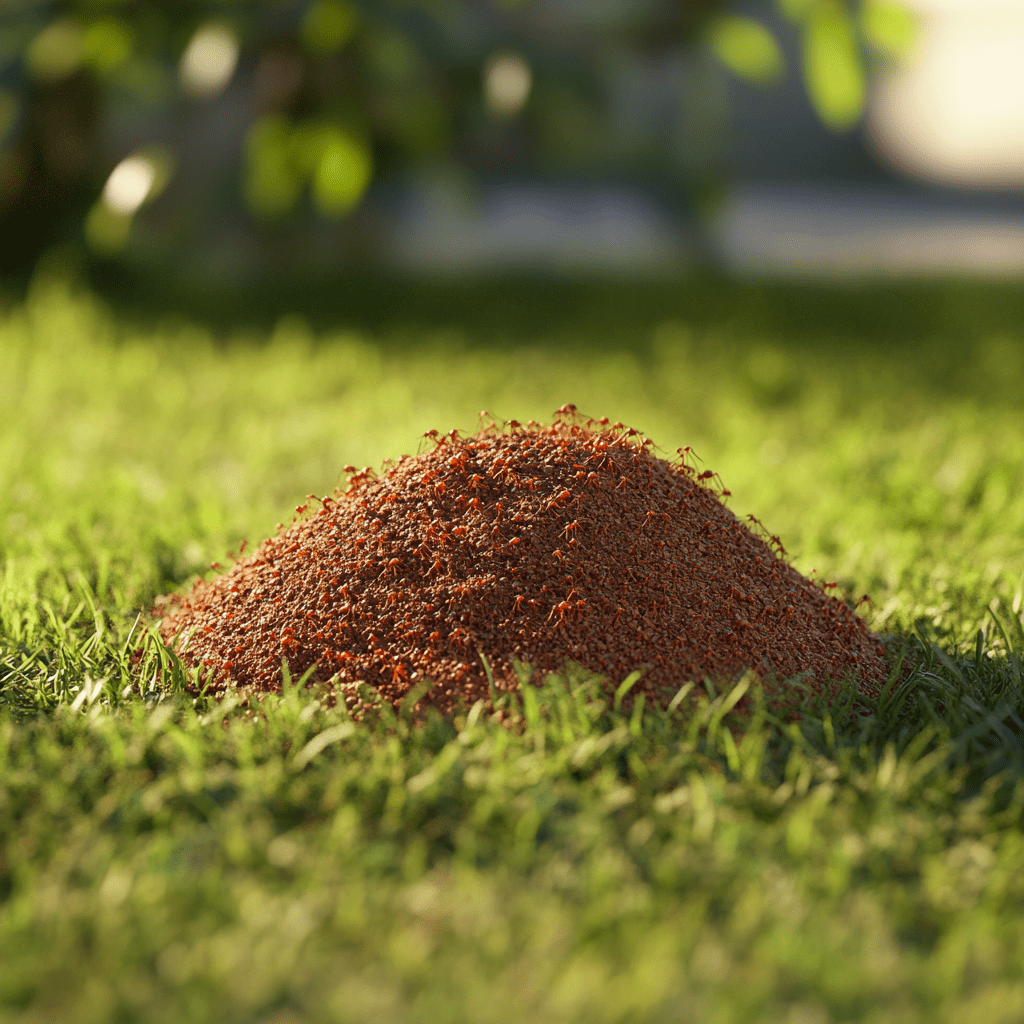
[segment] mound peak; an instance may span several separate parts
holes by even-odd
[[[645,670],[639,688],[659,702],[691,678],[731,679],[751,667],[771,686],[803,672],[817,690],[855,672],[865,692],[875,693],[885,675],[881,644],[854,612],[785,563],[781,546],[772,547],[727,508],[685,456],[671,463],[654,455],[651,441],[619,424],[582,419],[565,406],[550,425],[489,424],[472,436],[431,432],[426,450],[400,459],[378,476],[366,469],[314,510],[300,505],[296,520],[223,574],[172,600],[159,629],[189,667],[199,667],[215,691],[233,684],[259,692],[281,688],[283,658],[295,678],[312,668],[312,680],[331,681],[348,695],[363,681],[394,703],[425,677],[434,680],[430,700],[444,709],[489,695],[482,653],[500,686],[515,687],[514,661],[525,662],[541,673],[560,671],[569,660],[603,675],[612,687],[634,669]]]

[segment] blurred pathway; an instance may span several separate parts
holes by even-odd
[[[712,246],[726,271],[743,275],[806,278],[920,276],[1024,277],[1024,203],[985,201],[883,186],[783,182],[738,186],[712,226]],[[504,184],[470,198],[448,193],[410,193],[398,204],[389,251],[396,265],[415,272],[447,274],[500,272],[509,270],[628,274],[673,273],[688,265],[694,249],[683,234],[644,193],[621,186]]]
[[[844,276],[857,277],[935,275],[1005,277],[1024,276],[1024,204],[1000,204],[902,192],[893,188],[784,184],[745,186],[737,190],[718,221],[716,236],[722,261],[732,271],[774,276],[821,277]]]

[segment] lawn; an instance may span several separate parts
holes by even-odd
[[[435,285],[359,282],[326,293],[263,293],[229,307],[217,296],[112,305],[52,277],[0,306],[0,1020],[299,1022],[385,1021],[1012,1022],[1024,1019],[1024,781],[1021,594],[1024,561],[1024,345],[1019,288],[935,283],[822,289],[708,282],[650,284],[510,282]],[[482,706],[417,723],[387,708],[358,725],[297,688],[252,710],[193,700],[162,667],[158,648],[133,661],[151,602],[268,535],[308,493],[329,493],[347,464],[370,465],[416,449],[426,429],[473,429],[482,408],[504,418],[547,419],[564,401],[640,428],[668,454],[687,444],[726,482],[737,515],[754,514],[782,538],[792,563],[854,600],[869,593],[868,621],[917,667],[875,705],[807,706],[793,723],[761,710],[738,720],[728,684],[702,683],[697,709],[659,711],[617,703],[580,675],[549,678],[537,702],[509,699],[503,726]]]

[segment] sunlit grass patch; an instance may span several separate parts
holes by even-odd
[[[1023,791],[1020,579],[1024,566],[1024,365],[1019,324],[984,297],[936,287],[916,313],[903,299],[867,290],[856,299],[770,293],[747,285],[652,300],[603,286],[559,299],[492,289],[417,320],[403,303],[315,327],[293,314],[268,329],[212,326],[198,317],[149,322],[112,313],[93,298],[42,282],[0,320],[0,1015],[20,1020],[293,1021],[1015,1021],[1024,1016],[1024,932],[1020,920]],[[700,681],[669,711],[606,695],[579,673],[500,700],[501,721],[480,705],[448,717],[382,707],[357,721],[298,685],[257,705],[207,702],[149,633],[149,605],[269,534],[309,492],[329,493],[346,464],[371,465],[414,448],[426,429],[473,428],[480,408],[518,419],[545,419],[564,402],[640,427],[667,451],[689,444],[727,483],[734,512],[755,515],[779,534],[797,567],[856,599],[871,594],[867,618],[906,658],[878,702],[846,690],[828,706],[809,697],[789,716],[758,703],[754,686],[729,710],[733,681]]]
[[[958,763],[955,742],[930,727],[886,728],[876,716],[809,713],[793,723],[774,721],[756,698],[749,716],[719,715],[730,695],[704,696],[687,712],[616,708],[592,680],[550,677],[531,706],[508,694],[494,717],[479,704],[450,719],[382,710],[357,724],[299,687],[265,699],[257,714],[233,701],[196,710],[187,699],[73,712],[2,726],[5,860],[0,877],[0,991],[5,1005],[35,1019],[60,1011],[85,1022],[119,1017],[161,1020],[257,1019],[360,1020],[368,1013],[388,1019],[578,1020],[673,1019],[682,1005],[695,1020],[746,1020],[809,1006],[823,1019],[872,1019],[882,1005],[923,1021],[1002,997],[1024,944],[1018,916],[1006,909],[1021,897],[1016,863],[1024,789],[1018,766],[994,775]],[[949,974],[950,949],[963,946],[967,959]],[[990,935],[1001,956],[977,956]]]

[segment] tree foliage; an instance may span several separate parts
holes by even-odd
[[[212,203],[272,229],[307,219],[350,221],[358,215],[368,188],[428,167],[458,168],[476,178],[505,174],[639,177],[692,194],[721,174],[722,75],[731,73],[756,86],[769,86],[788,74],[781,46],[766,21],[780,7],[804,40],[801,75],[825,124],[843,130],[856,122],[863,108],[865,52],[902,53],[913,39],[913,22],[895,0],[765,0],[764,19],[737,15],[724,0],[612,0],[599,4],[573,0],[112,0],[7,0],[0,24],[0,223],[8,239],[2,261],[10,270],[50,242],[81,231],[96,250],[116,253],[128,242],[137,214],[178,177],[208,178],[203,196],[187,188],[165,207],[190,210],[194,221]],[[204,116],[238,137],[226,158],[190,127]],[[111,172],[132,157],[141,177],[121,179],[137,203],[120,198]],[[168,214],[156,233],[189,233]]]

